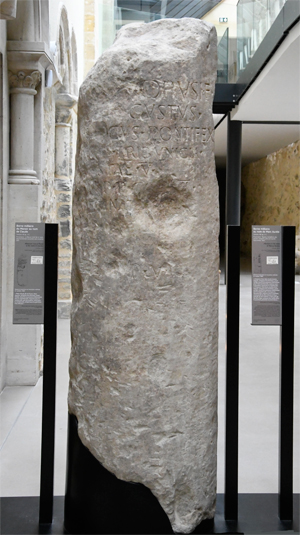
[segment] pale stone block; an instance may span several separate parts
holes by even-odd
[[[93,44],[85,44],[84,48],[84,52],[85,60],[91,60],[95,61],[95,45]]]
[[[85,19],[84,28],[85,32],[94,32],[95,26],[95,20],[94,16],[89,15],[85,15]]]
[[[86,46],[87,45],[91,45],[95,46],[95,35],[94,31],[85,31],[84,36]]]
[[[84,5],[85,3],[84,12],[85,10],[85,14],[94,14],[95,12],[95,0],[85,0]]]
[[[196,19],[166,19],[149,24],[131,24],[121,29],[113,46],[102,55],[82,85],[78,107],[79,131],[73,207],[74,223],[74,258],[72,280],[72,352],[70,362],[69,410],[78,418],[80,438],[98,460],[121,480],[143,483],[151,489],[170,519],[175,532],[189,533],[204,519],[214,516],[216,493],[218,294],[218,188],[215,173],[212,107],[217,61],[217,43],[215,28]]]

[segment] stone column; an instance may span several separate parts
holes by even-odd
[[[56,101],[55,156],[55,183],[57,207],[57,220],[59,224],[59,264],[58,297],[58,317],[63,318],[69,318],[71,302],[71,283],[72,225],[71,221],[72,209],[72,183],[73,179],[71,165],[71,131],[72,109],[76,103],[76,99],[68,93],[58,93]]]
[[[9,78],[11,98],[10,109],[11,126],[10,147],[10,170],[8,174],[8,238],[7,269],[8,277],[7,300],[7,370],[6,385],[35,385],[39,377],[42,355],[41,349],[42,333],[42,325],[12,325],[13,289],[14,257],[14,237],[15,223],[19,221],[30,222],[40,221],[40,180],[35,170],[35,151],[34,134],[35,130],[34,109],[36,89],[41,79],[39,70],[15,68],[9,72]]]
[[[11,103],[11,141],[11,160],[8,183],[13,184],[31,184],[38,185],[40,182],[34,169],[34,96],[38,93],[35,89],[41,78],[40,71],[27,72],[25,71],[20,71],[16,74],[10,73],[9,79],[10,83]]]

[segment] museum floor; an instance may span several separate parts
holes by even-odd
[[[244,494],[276,494],[278,489],[278,437],[279,403],[278,399],[279,385],[279,327],[251,326],[251,277],[249,271],[244,269],[241,275],[240,358],[239,460],[239,493]],[[39,495],[42,377],[35,387],[6,387],[0,396],[1,408],[1,497],[35,497]],[[65,487],[67,418],[68,359],[70,346],[69,320],[58,320],[57,392],[55,464],[55,496],[63,496]],[[218,451],[218,494],[224,494],[224,403],[225,381],[225,308],[226,288],[224,284],[220,284],[219,372],[219,428]],[[299,460],[300,454],[299,441],[300,343],[300,331],[296,327],[295,352],[295,400],[294,493],[300,493]],[[296,310],[295,325],[300,326],[300,277],[296,276]],[[22,533],[16,530],[9,533]]]

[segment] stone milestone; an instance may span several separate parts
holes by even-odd
[[[199,20],[188,19],[166,19],[147,24],[141,23],[129,24],[120,30],[113,45],[100,57],[81,87],[78,112],[78,145],[73,205],[74,225],[74,256],[72,278],[72,349],[70,363],[69,411],[78,418],[78,432],[83,443],[104,466],[121,480],[141,483],[151,489],[169,518],[175,532],[190,533],[203,519],[214,517],[216,490],[218,291],[218,188],[215,174],[212,106],[217,63],[216,34],[214,27]]]

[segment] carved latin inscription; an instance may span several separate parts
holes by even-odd
[[[120,189],[125,186],[125,181],[129,180],[134,191],[138,183],[161,176],[161,167],[163,163],[167,164],[169,173],[169,180],[177,186],[190,179],[186,171],[186,161],[199,156],[203,150],[211,150],[211,145],[214,140],[214,133],[213,124],[206,125],[207,121],[202,121],[201,117],[211,105],[212,82],[189,81],[183,75],[180,79],[160,80],[139,80],[139,86],[131,103],[124,113],[123,121],[115,122],[115,116],[112,121],[96,117],[92,120],[88,130],[88,134],[91,140],[93,158],[99,161],[99,176],[102,176],[105,186],[105,193],[112,207],[118,210],[123,209],[118,200]],[[99,145],[106,145],[107,162],[100,158]],[[184,159],[184,171],[180,166]]]
[[[103,54],[83,84],[79,100],[79,130],[73,210],[74,218],[74,238],[72,336],[73,341],[70,365],[69,410],[77,416],[80,438],[100,462],[120,479],[142,483],[150,488],[169,517],[175,532],[191,532],[203,518],[210,518],[214,515],[216,478],[217,319],[218,287],[218,191],[214,168],[212,104],[216,70],[216,35],[213,27],[195,19],[166,19],[155,23],[128,25],[120,31],[113,46]]]

